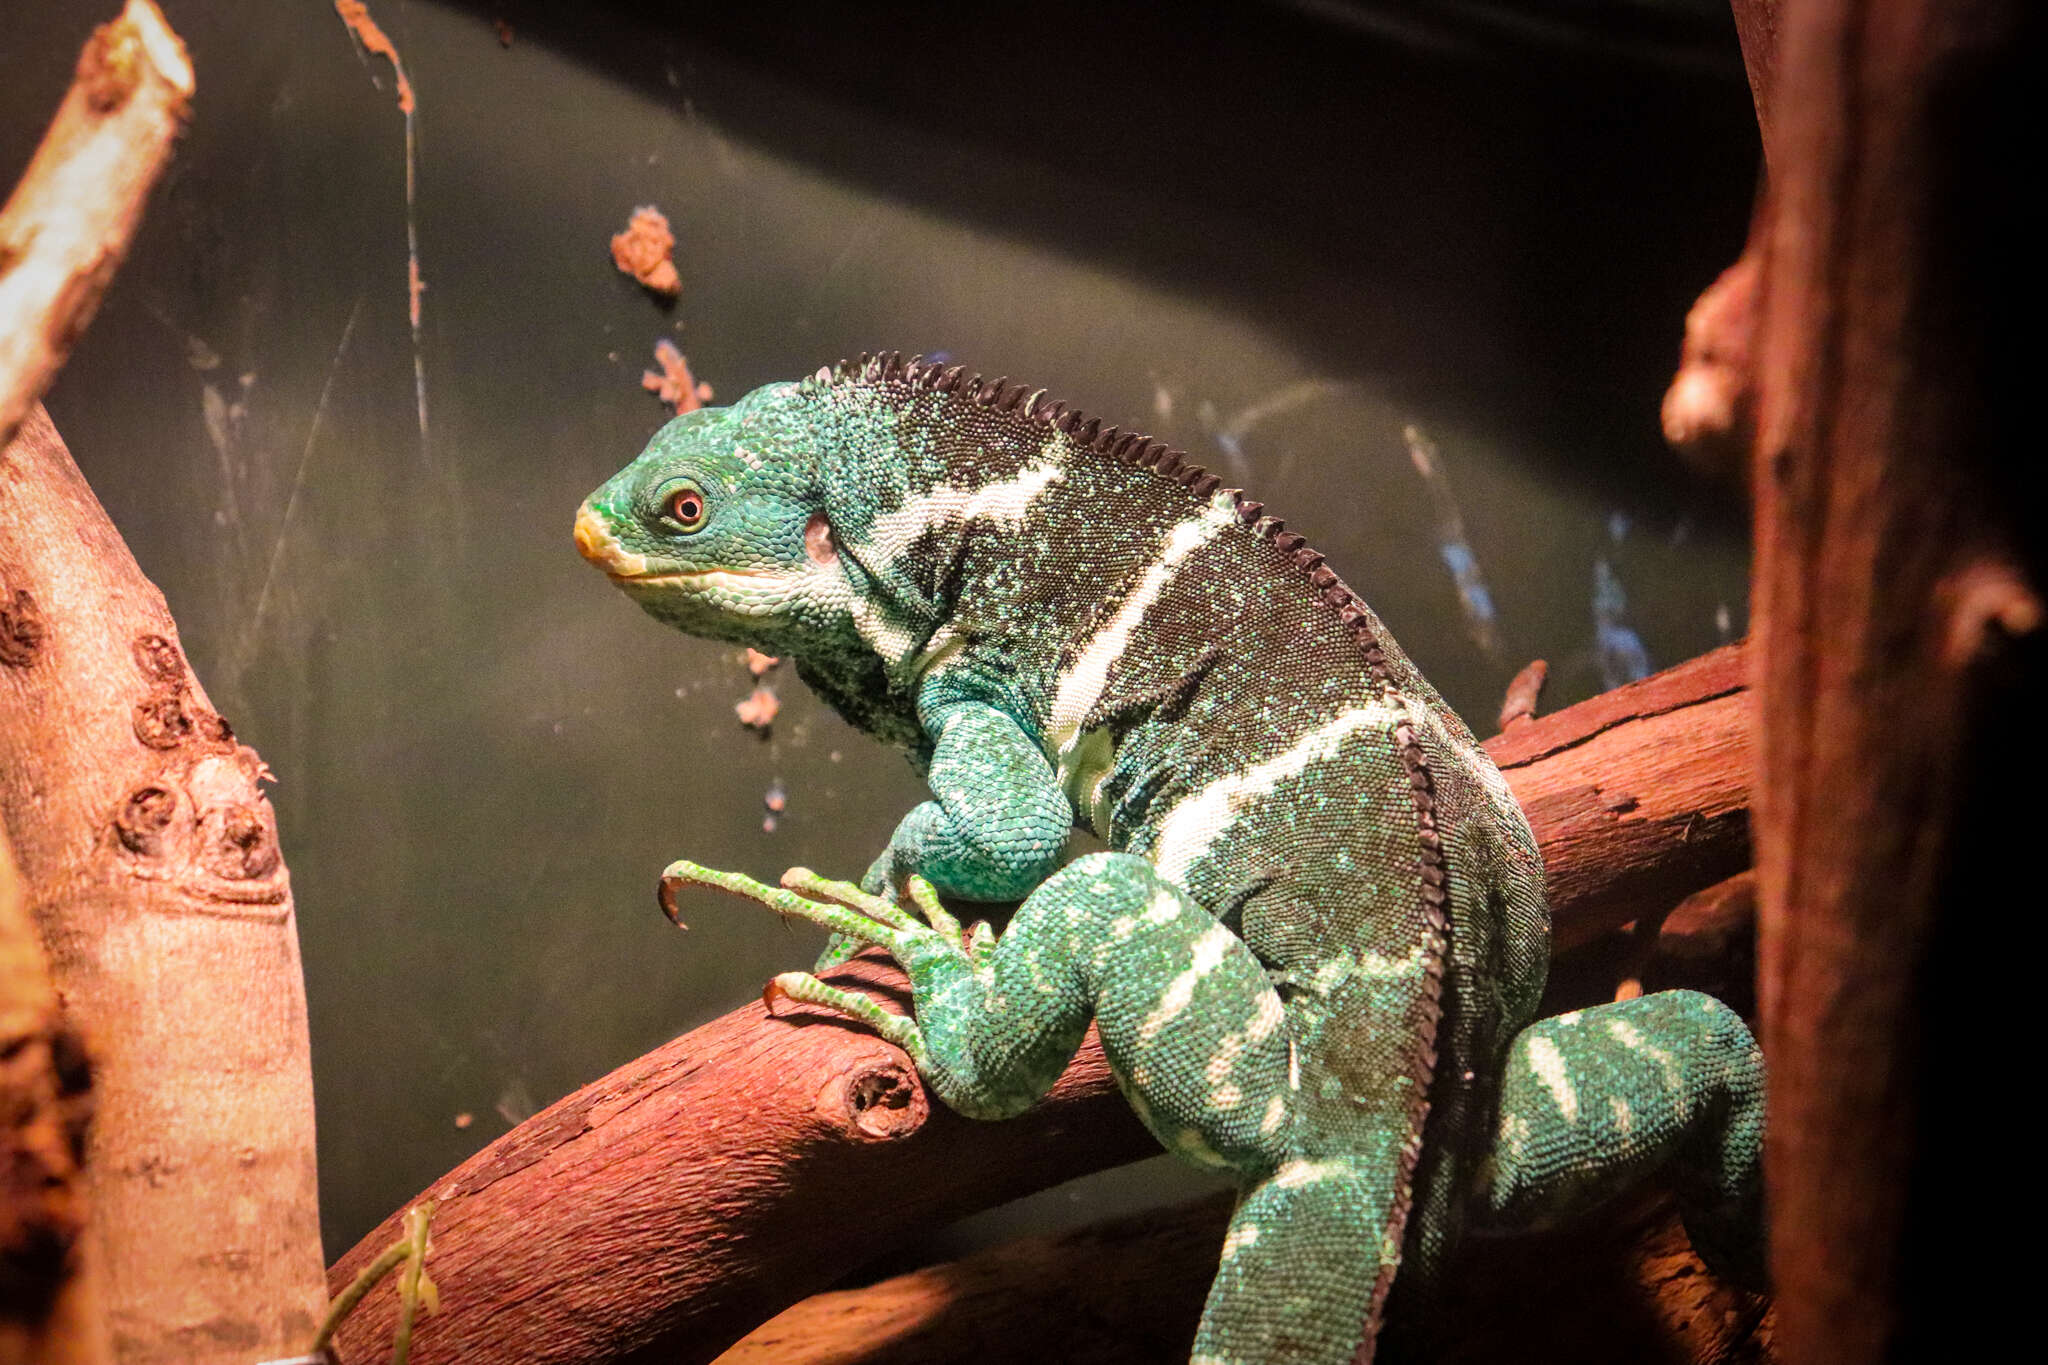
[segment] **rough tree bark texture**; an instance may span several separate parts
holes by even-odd
[[[706,1361],[768,1317],[911,1234],[1058,1182],[1157,1151],[1115,1090],[1093,1036],[1052,1097],[1026,1116],[1000,1124],[973,1123],[930,1103],[903,1054],[846,1021],[790,1008],[776,1021],[754,1006],[684,1036],[563,1100],[485,1149],[425,1193],[440,1201],[434,1232],[443,1310],[424,1324],[414,1347],[417,1365],[657,1360],[673,1365]],[[1518,726],[1492,745],[1544,845],[1562,941],[1588,940],[1643,910],[1661,910],[1747,864],[1748,723],[1740,648],[1731,647],[1601,698]],[[369,1365],[389,1339],[395,1306],[388,1291],[371,1296],[340,1336],[345,1361]],[[339,1286],[399,1234],[396,1215],[336,1264],[331,1279]],[[901,1008],[902,976],[869,960],[848,971]]]
[[[215,1362],[236,1365],[302,1348],[323,1309],[306,1015],[291,896],[257,755],[237,743],[187,667],[170,614],[93,497],[47,416],[36,408],[0,457],[0,805],[68,1019],[82,1030],[96,1062],[96,1112],[89,1151],[92,1227],[117,1358],[124,1362]]]
[[[1792,1363],[1969,1358],[1978,1334],[2031,1328],[2025,1213],[2001,1198],[2029,1199],[2037,1178],[2030,1143],[2007,1169],[1999,1112],[2026,1080],[2006,1075],[2012,1051],[2038,1038],[2040,783],[2048,655],[2041,630],[2044,534],[2035,362],[2047,221],[2025,181],[2040,158],[2033,128],[2048,61],[2042,7],[2019,0],[1805,0],[1784,10],[1773,112],[1773,200],[1760,349],[1754,621],[1760,720],[1757,807],[1761,1014],[1773,1072],[1767,1151],[1782,1348]],[[1936,1287],[1961,1264],[1973,1280],[1964,1302]]]
[[[110,1357],[93,1259],[82,1236],[86,1223],[84,1144],[91,1095],[89,1070],[81,1044],[64,1021],[37,930],[24,901],[10,844],[0,829],[0,1365],[103,1365]]]
[[[1516,726],[1486,743],[1526,813],[1543,853],[1554,925],[1553,952],[1566,951],[1642,914],[1661,913],[1695,891],[1736,874],[1749,864],[1750,718],[1743,647],[1736,643],[1572,707]]]

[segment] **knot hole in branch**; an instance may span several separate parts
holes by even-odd
[[[150,686],[149,694],[135,706],[133,729],[138,740],[147,748],[170,751],[195,738],[214,744],[232,743],[233,731],[223,717],[192,702],[189,673],[181,652],[175,643],[163,635],[145,634],[136,638],[133,648],[135,662]]]
[[[864,1137],[889,1140],[905,1137],[922,1127],[929,1114],[929,1101],[913,1070],[900,1062],[863,1067],[844,1079],[821,1108],[845,1120]]]

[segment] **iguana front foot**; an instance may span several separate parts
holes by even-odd
[[[864,1023],[885,1040],[902,1049],[920,1066],[928,1052],[923,1037],[912,1018],[891,1013],[863,994],[830,985],[808,972],[787,972],[774,977],[763,990],[763,1004],[773,1013],[776,999],[787,999],[828,1009]]]
[[[855,945],[873,944],[887,949],[914,979],[935,961],[953,958],[972,968],[971,950],[984,953],[994,945],[983,924],[971,945],[959,921],[944,909],[931,885],[921,877],[911,876],[906,888],[923,921],[884,897],[871,894],[852,883],[827,879],[804,867],[791,868],[783,874],[779,889],[737,873],[720,872],[680,859],[663,872],[661,901],[673,920],[676,890],[685,885],[699,885],[728,892],[830,929],[841,939]],[[828,984],[811,973],[791,972],[778,975],[764,988],[763,1001],[772,1010],[775,999],[788,999],[829,1009],[866,1024],[886,1040],[904,1049],[923,1070],[930,1052],[915,1021],[888,1011],[863,994]]]

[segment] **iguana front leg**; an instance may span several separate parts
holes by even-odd
[[[991,704],[932,686],[920,706],[920,719],[935,741],[927,778],[934,797],[912,809],[899,823],[887,847],[862,877],[861,889],[876,895],[892,895],[912,874],[922,876],[943,894],[976,903],[1021,901],[1056,868],[1072,824],[1072,811],[1044,754],[1012,717]],[[820,972],[848,958],[859,945],[836,933],[814,966]]]
[[[1074,816],[1041,749],[1007,713],[985,702],[940,694],[920,704],[920,719],[935,741],[927,778],[934,798],[918,805],[901,820],[887,848],[863,877],[862,888],[877,894],[889,893],[915,872],[943,894],[972,902],[1019,902],[1056,869]]]
[[[780,889],[680,860],[666,871],[664,895],[683,882],[723,889],[891,952],[911,980],[914,1019],[889,1014],[867,997],[795,972],[775,977],[769,993],[834,1009],[867,1023],[906,1051],[946,1105],[972,1117],[995,1120],[1021,1113],[1043,1096],[1071,1060],[1091,1019],[1099,1023],[1105,1054],[1136,1111],[1168,1149],[1198,1164],[1255,1175],[1282,1165],[1290,1118],[1286,1096],[1288,1046],[1281,1003],[1251,951],[1140,857],[1100,852],[1076,860],[1033,891],[1001,937],[965,934],[922,878],[912,878],[911,893],[929,927],[885,899],[792,868]]]
[[[1361,1342],[1378,1284],[1400,1251],[1380,1242],[1397,1124],[1379,1153],[1332,1150],[1301,1122],[1288,1017],[1265,969],[1244,943],[1141,857],[1102,852],[1074,860],[1033,891],[999,939],[968,939],[942,910],[932,928],[913,924],[893,903],[792,872],[784,882],[841,904],[829,905],[685,863],[672,866],[671,877],[736,892],[892,952],[911,978],[914,1020],[887,1013],[866,997],[795,972],[775,979],[773,993],[855,1016],[906,1050],[943,1103],[974,1118],[998,1119],[1024,1111],[1057,1080],[1094,1017],[1109,1064],[1137,1114],[1168,1150],[1196,1164],[1235,1174],[1242,1194],[1194,1347],[1197,1365],[1322,1365],[1351,1358]],[[923,882],[912,880],[913,897],[929,918],[938,905]]]

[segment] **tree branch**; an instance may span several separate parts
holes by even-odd
[[[0,215],[0,448],[4,448],[63,364],[124,256],[150,190],[167,161],[193,90],[193,75],[182,45],[151,0],[129,0],[121,16],[97,29],[82,53],[72,85],[33,160]]]
[[[1036,1365],[1040,1361],[1113,1360],[1129,1365],[1180,1365],[1187,1357],[1231,1208],[1226,1196],[1104,1223],[1057,1237],[1028,1238],[858,1289],[823,1293],[799,1302],[758,1328],[717,1359],[717,1365],[933,1365],[964,1360],[980,1365]],[[1520,1365],[1579,1365],[1588,1359],[1661,1361],[1673,1365],[1749,1365],[1770,1360],[1770,1321],[1763,1301],[1715,1281],[1695,1255],[1669,1203],[1654,1201],[1552,1233],[1468,1244],[1455,1267],[1458,1313],[1424,1344],[1411,1335],[1400,1357],[1447,1365],[1514,1360]]]
[[[437,1181],[436,1272],[443,1289],[442,1312],[422,1325],[415,1347],[417,1362],[706,1361],[768,1317],[916,1232],[1157,1149],[1116,1092],[1093,1034],[1051,1097],[1023,1118],[980,1125],[931,1104],[903,1054],[847,1023],[803,1011],[775,1020],[753,1005],[679,1038],[550,1107]],[[1492,744],[1545,847],[1561,941],[1585,941],[1644,910],[1659,910],[1741,868],[1747,857],[1745,710],[1740,649],[1732,647],[1568,710],[1519,725]],[[393,1300],[374,1294],[339,1336],[344,1360],[368,1363],[391,1336]],[[905,987],[893,968],[861,959],[837,975],[902,1009]],[[329,1276],[340,1285],[398,1234],[395,1217],[340,1260]]]
[[[1643,914],[1669,909],[1687,895],[1740,872],[1749,863],[1749,719],[1743,646],[1736,643],[1556,713],[1523,723],[1486,743],[1528,817],[1543,853],[1553,920],[1553,951],[1565,951]]]

